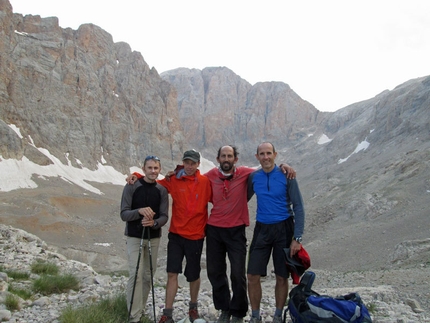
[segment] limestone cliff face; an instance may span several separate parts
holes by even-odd
[[[126,172],[131,165],[139,165],[145,155],[158,153],[172,165],[180,158],[182,147],[182,132],[178,116],[175,91],[171,85],[161,79],[155,69],[150,69],[139,52],[133,52],[127,43],[114,43],[110,34],[95,25],[89,24],[81,25],[78,30],[66,29],[59,27],[57,18],[41,18],[37,16],[14,14],[8,1],[0,0],[0,47],[1,51],[0,80],[1,119],[7,124],[15,124],[20,130],[24,140],[10,139],[12,146],[6,149],[3,144],[1,152],[4,157],[21,157],[29,143],[45,148],[66,163],[66,153],[71,163],[77,166],[77,160],[92,170],[101,159]],[[1,131],[11,138],[16,135],[3,127]]]
[[[207,156],[214,157],[217,149],[224,144],[235,144],[246,150],[254,151],[258,143],[267,140],[272,142],[276,145],[285,146],[291,145],[294,140],[306,135],[306,131],[314,126],[318,118],[319,112],[312,105],[299,97],[287,84],[279,82],[272,82],[258,83],[253,86],[225,67],[209,67],[202,70],[181,68],[161,73],[162,77],[176,88],[178,92],[178,107],[180,119],[185,131],[186,141],[192,146],[205,152]]]
[[[430,184],[430,76],[408,81],[392,90],[383,92],[373,98],[352,104],[335,112],[320,112],[310,103],[304,100],[285,83],[267,82],[251,85],[226,67],[209,67],[202,70],[178,69],[159,74],[148,66],[139,52],[133,52],[126,43],[114,43],[109,33],[92,24],[81,25],[78,30],[62,29],[58,24],[58,19],[14,14],[8,0],[0,0],[0,153],[3,158],[20,159],[24,156],[37,164],[44,165],[53,162],[36,148],[44,148],[64,163],[94,169],[101,161],[127,173],[130,166],[139,165],[147,154],[156,154],[163,158],[163,171],[180,162],[182,151],[191,148],[201,150],[206,158],[214,162],[217,150],[222,144],[236,144],[240,151],[239,164],[257,165],[254,155],[258,142],[273,141],[278,152],[277,162],[287,162],[296,168],[306,208],[305,244],[311,248],[319,243],[331,252],[337,267],[370,269],[374,264],[362,260],[362,255],[373,254],[375,245],[388,249],[404,241],[428,238],[428,211]],[[52,226],[38,228],[50,236],[59,219],[86,218],[89,209],[92,218],[102,215],[102,224],[118,202],[118,193],[114,194],[114,203],[101,199],[92,212],[88,201],[64,198],[74,186],[79,195],[82,191],[71,184],[66,191],[61,180],[52,179],[41,193],[26,194],[25,201],[20,193],[2,196],[0,216],[10,222],[10,215],[42,217],[52,213]],[[346,247],[350,247],[351,257],[337,264],[338,256]],[[324,262],[327,252],[312,255],[316,264]],[[255,198],[249,202],[250,214],[255,216]],[[49,197],[53,194],[61,195],[57,203]],[[111,231],[113,237],[123,230],[123,222],[120,229]],[[89,227],[77,225],[76,233]],[[16,133],[11,125],[19,128],[22,138]],[[82,237],[70,232],[69,239]],[[33,228],[38,224],[36,220],[27,224]],[[117,212],[111,219],[120,221]],[[56,230],[63,239],[64,230]],[[66,204],[65,216],[61,211]]]

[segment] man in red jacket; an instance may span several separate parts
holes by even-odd
[[[200,284],[200,274],[201,268],[200,263],[205,233],[205,229],[208,217],[208,203],[211,199],[212,195],[210,183],[207,177],[201,175],[199,170],[197,169],[200,164],[200,156],[199,152],[192,150],[184,152],[183,159],[183,168],[178,171],[175,176],[172,176],[169,181],[165,179],[158,182],[166,188],[172,197],[172,215],[168,237],[167,264],[167,271],[168,275],[166,289],[166,298],[162,316],[159,322],[173,323],[172,315],[174,299],[178,288],[178,274],[182,272],[182,262],[185,255],[186,263],[184,274],[190,284],[190,293],[189,316],[191,322],[198,318],[197,301]]]

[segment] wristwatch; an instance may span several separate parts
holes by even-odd
[[[152,228],[155,228],[158,224],[158,222],[154,220],[154,224],[153,224]]]
[[[301,243],[302,243],[302,237],[295,237],[293,238],[296,242]]]

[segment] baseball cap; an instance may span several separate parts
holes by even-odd
[[[184,153],[182,161],[187,159],[191,160],[195,162],[199,162],[200,160],[200,156],[199,152],[198,152],[194,150],[189,150]]]

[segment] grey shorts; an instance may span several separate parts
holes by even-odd
[[[271,224],[264,224],[257,221],[254,229],[254,233],[249,252],[249,256],[247,273],[253,275],[267,276],[267,266],[271,255],[272,255],[275,274],[284,278],[289,278],[289,272],[286,265],[285,255],[283,249],[289,247],[293,238],[294,230],[294,221],[292,217],[289,218],[279,223]]]

